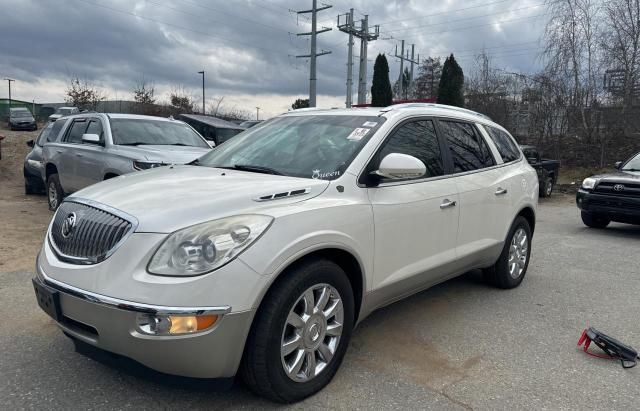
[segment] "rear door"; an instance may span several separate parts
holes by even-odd
[[[70,193],[77,191],[82,187],[78,173],[78,160],[81,156],[82,141],[82,137],[89,123],[86,118],[71,119],[72,123],[68,127],[62,141],[61,149],[57,147],[58,157],[56,163],[62,188],[65,192]]]
[[[493,155],[483,136],[475,124],[458,120],[440,119],[437,124],[447,144],[455,182],[460,196],[460,217],[457,241],[457,256],[462,267],[476,266],[488,263],[499,255],[504,239],[507,221],[511,212],[510,189],[508,181]]]
[[[423,118],[404,121],[391,132],[366,170],[375,170],[383,157],[391,153],[409,154],[419,159],[426,165],[426,175],[418,179],[396,180],[381,180],[378,186],[368,188],[368,195],[373,209],[375,230],[374,277],[373,287],[377,290],[374,304],[380,304],[418,290],[437,281],[447,273],[446,266],[455,259],[456,236],[458,228],[458,196],[455,182],[446,176],[442,154],[442,145],[437,135],[433,119]]]
[[[102,121],[98,118],[90,118],[84,134],[96,134],[100,136],[100,143],[97,144],[93,143],[81,142],[80,146],[76,148],[76,169],[78,185],[79,189],[83,188],[103,180],[104,178],[105,159],[104,136]]]

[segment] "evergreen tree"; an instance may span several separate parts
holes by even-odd
[[[389,78],[389,68],[387,60],[383,54],[379,54],[375,60],[373,77],[371,91],[371,107],[385,107],[391,105],[393,100],[391,85]]]
[[[438,58],[428,57],[421,64],[419,68],[419,74],[415,82],[416,84],[416,98],[424,99],[425,98],[436,98],[438,94],[438,87],[442,71],[442,63],[439,56]]]
[[[452,53],[445,61],[442,69],[442,73],[438,89],[438,95],[437,102],[440,104],[444,104],[461,107],[464,107],[464,98],[463,94],[464,76],[462,69],[458,64]]]
[[[310,108],[309,107],[309,99],[301,99],[299,98],[295,100],[295,102],[291,105],[292,109]]]

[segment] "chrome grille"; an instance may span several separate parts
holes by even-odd
[[[107,258],[134,228],[135,218],[125,218],[125,214],[98,204],[79,200],[71,201],[67,200],[60,205],[53,219],[49,236],[50,243],[60,259],[67,262],[78,264],[95,264]]]

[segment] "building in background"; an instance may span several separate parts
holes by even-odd
[[[18,100],[12,99],[11,102],[11,108],[23,107],[27,108],[37,120],[41,120],[43,114],[41,114],[42,105],[36,103]],[[9,98],[0,98],[0,120],[4,121],[8,120],[9,112]],[[45,118],[49,116],[47,115]]]

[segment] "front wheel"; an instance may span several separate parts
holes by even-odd
[[[530,258],[532,233],[528,222],[523,216],[518,216],[513,223],[505,242],[503,250],[496,263],[492,266],[483,270],[483,274],[488,283],[502,289],[509,289],[517,287],[523,280],[527,270]]]
[[[592,228],[602,229],[607,227],[610,223],[610,220],[596,214],[589,213],[581,210],[581,218],[584,224],[589,227]]]
[[[256,316],[247,342],[240,372],[247,386],[257,394],[278,402],[288,403],[298,401],[316,393],[329,383],[337,371],[345,354],[350,339],[354,318],[354,304],[353,291],[345,273],[337,264],[327,260],[314,259],[304,263],[289,272],[269,291]]]

